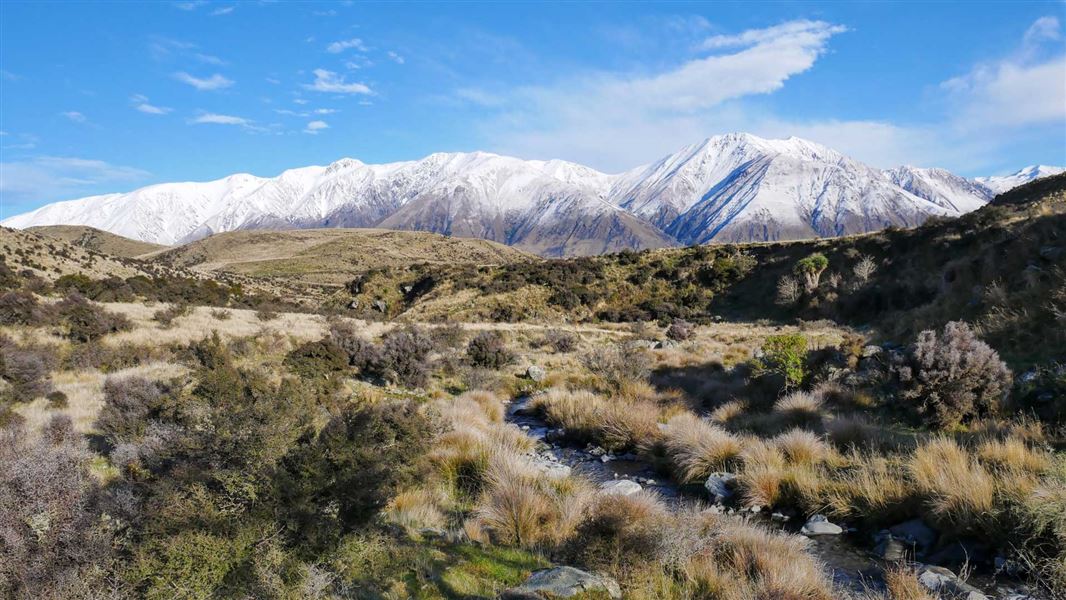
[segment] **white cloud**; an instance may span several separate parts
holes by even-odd
[[[68,111],[60,113],[60,114],[70,120],[77,123],[84,123],[88,120],[85,115],[77,111]]]
[[[227,6],[229,7],[224,7],[213,10],[211,13],[212,16],[219,16],[229,14],[235,10],[235,6]]]
[[[253,125],[252,121],[241,117],[229,115],[213,113],[204,113],[188,121],[193,124],[208,124],[237,125],[247,127]]]
[[[340,53],[348,49],[355,49],[366,53],[368,49],[360,38],[352,38],[352,39],[333,42],[325,49],[330,53]]]
[[[387,54],[389,58],[398,64],[404,65],[405,61],[404,57],[393,51],[389,51]]]
[[[1024,34],[1021,45],[1015,53],[1001,60],[979,64],[964,75],[947,80],[940,85],[946,93],[953,113],[956,128],[971,130],[1008,127],[1019,127],[1066,123],[1066,55],[1061,45],[1053,43],[1062,39],[1060,22],[1055,17],[1043,17],[1036,20]]]
[[[316,120],[308,123],[305,128],[303,132],[310,134],[315,135],[321,131],[329,128],[329,125],[324,121],[320,120]]]
[[[143,113],[157,115],[161,115],[169,113],[172,109],[168,107],[163,107],[150,104],[148,97],[138,94],[131,97],[130,101],[135,109]]]
[[[173,5],[179,9],[185,11],[193,11],[202,6],[206,5],[208,2],[205,0],[187,0],[189,1],[177,2]]]
[[[194,53],[193,57],[202,62],[208,64],[219,66],[226,65],[226,61],[222,60],[222,59],[212,55],[201,53]]]
[[[314,109],[314,114],[324,115],[331,114],[338,112],[337,109],[325,108]]]
[[[185,72],[178,72],[173,74],[174,79],[187,84],[201,91],[209,91],[221,89],[232,86],[235,83],[220,74],[215,74],[208,78],[197,78]]]
[[[267,82],[276,85],[281,83],[281,81],[275,78],[269,78],[269,77],[264,80]]]
[[[3,199],[4,217],[13,216],[7,211],[12,211],[21,203],[39,203],[45,200],[51,201],[97,191],[94,186],[119,184],[139,181],[151,176],[147,171],[131,167],[114,165],[104,161],[72,157],[39,156],[23,160],[0,163],[0,172],[4,173],[0,181],[0,195]]]
[[[570,159],[608,170],[628,168],[653,159],[721,129],[713,128],[744,122],[736,105],[740,98],[771,93],[781,88],[788,79],[809,70],[826,50],[830,38],[846,29],[840,26],[819,21],[800,21],[708,39],[703,46],[714,49],[731,48],[731,52],[709,52],[658,72],[591,73],[545,85],[502,91],[463,89],[456,94],[457,99],[496,109],[483,127],[495,149],[523,156]]]
[[[315,76],[314,82],[310,84],[304,84],[303,88],[320,92],[350,94],[360,94],[369,95],[373,93],[369,87],[362,83],[356,82],[346,82],[344,78],[331,71],[323,69],[315,69],[313,72]]]

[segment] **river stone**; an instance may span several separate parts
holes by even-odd
[[[603,482],[600,486],[602,493],[610,495],[618,495],[627,496],[635,494],[642,490],[642,486],[635,481],[620,479]]]
[[[830,522],[824,515],[817,514],[810,517],[799,532],[807,536],[820,535],[838,535],[844,531],[840,526]]]
[[[529,379],[535,382],[540,382],[544,380],[546,376],[546,371],[544,368],[534,365],[532,365],[527,368],[526,375]]]
[[[593,574],[568,566],[562,566],[534,571],[522,585],[503,592],[499,598],[510,600],[547,600],[557,598],[569,598],[581,595],[587,592],[606,592],[610,598],[617,599],[622,598],[620,587],[616,581],[608,577]]]
[[[917,574],[918,581],[926,588],[941,595],[946,595],[963,600],[989,600],[989,598],[978,589],[963,582],[950,570],[943,567],[925,565],[919,568]]]
[[[910,546],[893,536],[889,530],[882,530],[875,538],[875,544],[872,552],[877,556],[889,562],[898,562],[906,559]]]
[[[708,493],[712,502],[717,503],[724,503],[730,499],[733,495],[731,488],[731,484],[737,478],[734,474],[722,472],[717,472],[711,474],[706,481],[704,486]]]
[[[897,538],[914,546],[916,552],[923,553],[929,550],[936,543],[938,536],[937,532],[929,526],[921,519],[912,519],[889,528],[890,533]]]

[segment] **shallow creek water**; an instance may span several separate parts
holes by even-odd
[[[682,486],[656,472],[652,466],[633,455],[611,456],[607,461],[583,447],[552,439],[553,429],[537,415],[526,409],[529,399],[523,396],[511,402],[506,409],[506,419],[539,443],[537,453],[543,461],[562,465],[595,483],[624,479],[635,481],[645,489],[655,492],[670,506],[675,508],[702,500],[702,486]],[[871,553],[861,534],[846,528],[843,535],[815,536],[809,538],[808,550],[827,567],[836,583],[842,588],[857,592],[880,589],[883,583],[880,574],[887,563]],[[1047,596],[1016,581],[999,579],[990,575],[973,575],[966,579],[968,583],[980,589],[991,598],[1002,599],[1028,595],[1027,600],[1051,600]],[[794,517],[785,522],[774,521],[768,512],[753,513],[745,511],[736,511],[723,516],[763,525],[796,534],[805,521],[799,517]]]

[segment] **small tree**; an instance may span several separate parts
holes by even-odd
[[[775,374],[784,377],[786,388],[798,386],[803,380],[806,375],[804,365],[807,353],[807,339],[800,333],[768,336],[761,349],[761,355],[755,360],[755,370],[757,374]]]
[[[809,293],[814,291],[818,287],[822,273],[827,269],[829,263],[827,258],[822,253],[814,253],[796,262],[793,272],[803,278],[805,291]]]
[[[797,279],[790,275],[784,275],[779,280],[777,286],[777,303],[781,305],[792,305],[800,298],[802,291],[799,283]]]
[[[853,268],[853,272],[858,283],[862,285],[866,284],[877,269],[877,264],[871,257],[863,255]]]
[[[507,347],[501,334],[496,331],[483,331],[474,337],[470,342],[467,349],[467,355],[474,366],[498,369],[514,361],[514,355]]]

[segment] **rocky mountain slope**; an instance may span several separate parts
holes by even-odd
[[[911,227],[933,216],[956,216],[982,206],[993,194],[985,184],[965,180],[943,170],[906,167],[882,172],[823,146],[797,138],[773,140],[737,133],[712,137],[651,164],[612,176],[566,161],[531,161],[481,152],[433,154],[421,160],[375,165],[345,158],[325,167],[315,166],[289,170],[271,179],[241,173],[211,182],[158,184],[123,194],[111,194],[52,204],[2,222],[6,226],[87,225],[138,240],[170,245],[204,238],[214,233],[249,229],[376,228],[425,231],[495,241],[547,256],[590,255],[630,248],[652,248],[695,243],[792,240],[868,232],[891,226]],[[989,185],[1008,186],[1007,178],[989,178]],[[1032,169],[1032,178],[1048,169]]]

